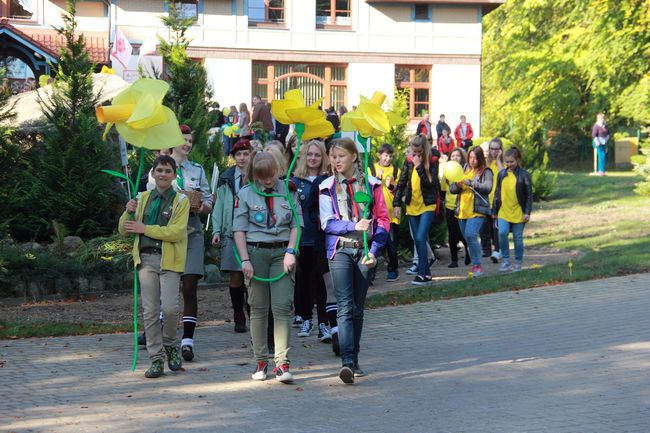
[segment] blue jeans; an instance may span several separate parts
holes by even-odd
[[[341,353],[342,365],[358,363],[358,358],[364,315],[364,306],[369,284],[375,272],[375,268],[370,268],[360,263],[363,256],[363,249],[343,248],[336,252],[335,256],[329,263],[333,284],[335,288],[338,308],[337,315],[339,343]]]
[[[596,147],[597,151],[597,168],[598,172],[605,172],[606,155],[607,147],[606,145],[601,145]]]
[[[435,212],[431,211],[427,211],[422,214],[417,216],[409,216],[409,221],[411,228],[418,257],[417,275],[423,277],[430,274],[430,269],[427,258],[427,247],[429,239],[429,231],[435,217]]]
[[[502,256],[504,261],[509,260],[509,243],[508,239],[509,233],[511,230],[513,234],[514,248],[515,262],[521,264],[523,257],[524,250],[523,239],[523,234],[525,223],[511,223],[499,217],[498,224],[499,236]]]
[[[485,220],[485,217],[474,217],[467,219],[459,219],[459,225],[464,238],[466,240],[472,261],[473,266],[481,266],[481,246],[478,240],[479,232]]]

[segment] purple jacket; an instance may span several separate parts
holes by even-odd
[[[330,176],[319,185],[319,210],[321,226],[326,235],[325,244],[326,242],[327,257],[331,260],[335,257],[339,237],[355,231],[355,222],[342,220],[338,206],[335,176]],[[372,191],[373,203],[371,204],[372,232],[372,242],[368,251],[376,257],[380,255],[387,241],[390,228],[390,222],[386,205],[384,199],[381,181],[371,176],[368,179]]]

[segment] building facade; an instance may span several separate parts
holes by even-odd
[[[214,93],[214,98],[222,105],[237,105],[241,102],[249,103],[255,94],[269,101],[283,97],[285,90],[301,87],[308,103],[324,97],[323,107],[356,106],[361,95],[370,96],[376,89],[391,97],[395,87],[407,91],[411,118],[415,121],[428,111],[435,123],[438,114],[445,113],[450,124],[455,124],[461,114],[465,114],[476,130],[480,132],[480,101],[482,17],[506,0],[427,0],[180,0],[176,6],[185,16],[196,20],[188,33],[192,41],[189,51],[190,56],[205,65]],[[108,42],[117,27],[135,48],[129,64],[111,63],[117,73],[129,78],[137,77],[138,61],[146,69],[163,70],[162,60],[156,55],[139,58],[136,48],[145,41],[159,36],[165,38],[170,35],[159,19],[168,11],[168,3],[161,0],[106,0],[78,2],[79,31],[106,42],[105,59],[108,52]],[[60,16],[65,4],[64,0],[0,0],[4,9],[0,11],[16,29],[36,36],[61,23]]]

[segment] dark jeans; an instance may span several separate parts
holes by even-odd
[[[496,221],[497,220],[490,215],[485,216],[485,221],[480,231],[481,244],[481,248],[484,256],[489,256],[492,252],[492,246],[495,252],[500,250],[499,241],[499,235],[498,230],[494,226]]]
[[[422,214],[417,216],[409,216],[409,220],[414,240],[415,245],[418,255],[418,264],[417,275],[423,277],[430,274],[430,269],[427,258],[428,256],[427,246],[429,238],[429,231],[435,217],[435,212],[431,211],[427,211]]]
[[[313,246],[301,246],[299,249],[300,253],[297,260],[298,264],[296,271],[296,277],[294,297],[295,314],[300,316],[304,319],[312,319],[314,302],[316,299],[318,319],[319,323],[327,323],[325,307],[326,299],[326,291],[322,273],[321,258],[319,254],[315,252]]]
[[[451,257],[452,262],[458,262],[458,242],[462,242],[465,248],[467,254],[468,254],[467,247],[467,243],[462,234],[460,228],[458,220],[455,215],[455,210],[445,209],[446,213],[446,222],[448,230],[448,240]]]
[[[364,315],[364,305],[369,285],[376,268],[369,268],[361,263],[363,255],[363,249],[343,248],[336,252],[334,258],[330,260],[330,269],[336,293],[338,309],[337,315],[339,342],[341,354],[342,365],[358,363],[358,358]]]
[[[386,247],[388,257],[387,272],[398,272],[398,262],[397,247],[398,243],[396,238],[397,236],[399,225],[391,222],[390,227],[389,236]]]

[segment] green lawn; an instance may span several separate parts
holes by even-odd
[[[551,265],[541,268],[526,270],[517,274],[499,275],[426,287],[421,287],[371,296],[368,300],[368,308],[474,295],[499,291],[512,290],[650,271],[650,199],[636,195],[632,189],[641,178],[630,172],[613,172],[604,177],[597,177],[582,173],[559,172],[557,188],[549,200],[535,204],[531,222],[525,229],[525,246],[549,247],[576,251],[577,257],[571,264]]]

